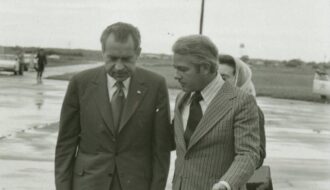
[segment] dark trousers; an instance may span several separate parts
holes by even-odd
[[[19,63],[19,72],[18,70],[19,74],[19,75],[23,75],[24,65],[23,63]]]

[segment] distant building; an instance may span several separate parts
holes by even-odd
[[[166,54],[162,54],[150,53],[142,53],[141,56],[141,58],[145,58],[158,59],[171,59],[171,56]]]
[[[264,61],[260,60],[257,60],[253,62],[253,64],[258,65],[264,65]]]
[[[250,65],[265,65],[265,62],[263,60],[259,59],[250,59],[249,62]]]
[[[47,58],[52,59],[54,59],[59,60],[60,58],[60,56],[55,54],[51,54],[53,55],[48,55]]]

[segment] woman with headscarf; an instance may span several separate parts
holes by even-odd
[[[224,80],[227,81],[233,85],[236,86],[247,93],[251,94],[255,97],[256,97],[256,93],[255,88],[252,82],[252,74],[251,70],[248,65],[239,59],[237,58],[233,58],[232,56],[228,55],[220,55],[219,58],[219,72]],[[265,146],[266,146],[265,138],[264,119],[264,115],[259,106],[258,107],[259,121],[260,139],[261,143],[260,144],[260,161],[257,168],[258,168],[262,165],[264,160],[266,156]]]

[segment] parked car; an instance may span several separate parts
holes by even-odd
[[[27,71],[34,68],[34,67],[37,62],[36,55],[34,54],[26,54],[28,53],[24,54],[23,61],[23,66],[24,71]]]
[[[19,66],[18,61],[14,59],[15,60],[0,60],[0,71],[4,71],[13,72],[14,75],[17,75],[19,71]]]

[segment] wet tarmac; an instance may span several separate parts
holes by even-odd
[[[0,72],[0,186],[1,190],[22,190],[30,189],[37,190],[54,189],[54,179],[53,168],[54,150],[57,134],[57,125],[52,123],[59,121],[60,108],[67,85],[67,81],[44,80],[42,84],[36,84],[35,73],[26,72],[24,76],[13,76]],[[276,99],[262,97],[257,99],[258,103],[264,112],[266,120],[267,152],[267,158],[264,163],[271,167],[274,189],[292,190],[305,189],[326,190],[330,189],[330,105],[299,101]],[[46,68],[46,75],[53,75],[82,70],[96,65],[86,65],[82,66],[72,66],[53,68]],[[171,108],[174,108],[174,99],[178,91],[170,90]],[[171,188],[170,180],[173,175],[173,165],[172,163],[167,190]],[[173,152],[172,158],[176,157]]]
[[[10,73],[0,72],[0,116],[1,126],[6,126],[0,128],[0,138],[10,135],[16,132],[29,129],[39,125],[42,125],[55,122],[59,120],[59,112],[67,86],[67,81],[45,80],[41,83],[36,82],[36,72],[25,72],[23,76],[15,76]],[[92,67],[98,66],[99,64],[94,65],[69,66],[61,67],[56,67],[46,68],[44,75],[45,77],[55,75],[83,70]]]

